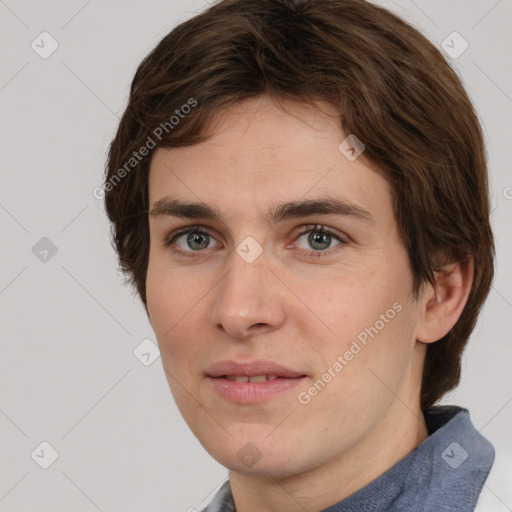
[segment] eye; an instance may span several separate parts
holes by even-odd
[[[328,252],[336,246],[348,244],[348,242],[341,234],[336,231],[321,225],[316,225],[312,226],[308,226],[306,230],[299,234],[297,238],[298,241],[306,235],[308,236],[297,246],[302,250],[309,252],[309,256],[317,258]],[[331,243],[336,242],[334,246]]]
[[[219,245],[211,234],[197,226],[192,226],[178,231],[171,234],[164,244],[166,247],[177,246],[180,252],[188,253],[199,252],[205,249],[208,249]]]
[[[295,240],[301,242],[296,245],[305,257],[316,258],[323,256],[332,251],[335,247],[348,244],[348,240],[344,238],[342,234],[330,228],[320,225],[309,225],[306,230],[302,231]],[[190,226],[171,233],[164,242],[164,246],[170,248],[174,251],[186,256],[194,257],[205,250],[221,246],[211,234],[199,226]]]

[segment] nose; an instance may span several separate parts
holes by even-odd
[[[233,253],[229,260],[229,273],[220,281],[218,291],[211,314],[211,318],[214,324],[232,337],[241,340],[246,339],[256,333],[267,334],[281,327],[285,320],[285,312],[282,285],[267,265],[263,253],[258,259],[251,263],[244,261],[237,253]]]

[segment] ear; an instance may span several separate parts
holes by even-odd
[[[472,256],[468,256],[463,260],[445,265],[440,272],[435,272],[436,284],[427,283],[424,288],[422,296],[420,300],[422,313],[420,322],[418,324],[416,335],[417,340],[424,343],[431,343],[437,341],[445,336],[457,322],[465,306],[470,293],[473,280],[474,262]]]

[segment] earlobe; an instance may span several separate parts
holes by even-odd
[[[441,272],[435,272],[436,282],[435,287],[430,284],[425,287],[422,299],[422,318],[418,325],[416,339],[424,343],[431,343],[439,340],[445,336],[457,322],[466,304],[470,293],[473,280],[474,264],[472,256],[468,256],[466,259],[446,265]]]

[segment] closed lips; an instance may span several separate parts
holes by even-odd
[[[231,360],[224,360],[213,364],[207,370],[206,375],[211,378],[222,378],[237,382],[261,382],[275,380],[279,378],[283,378],[292,379],[301,377],[305,377],[305,374],[289,369],[283,366],[268,360],[261,360],[249,362],[239,362]]]
[[[225,401],[238,404],[260,404],[292,389],[296,386],[307,376],[303,373],[295,371],[270,360],[257,360],[249,361],[223,360],[210,365],[206,374],[212,390]]]
[[[242,382],[262,382],[274,380],[280,377],[276,375],[268,375],[248,376],[233,376],[231,375],[222,377],[231,381]]]

